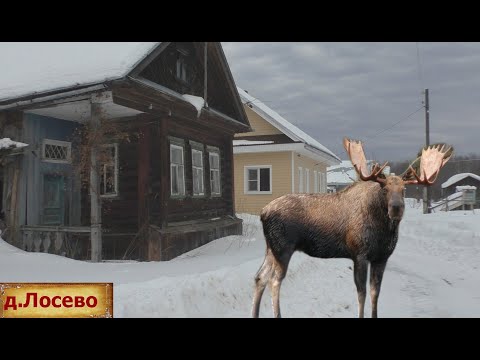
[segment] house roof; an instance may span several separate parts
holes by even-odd
[[[244,104],[248,103],[250,108],[273,126],[277,128],[294,141],[302,142],[332,157],[337,161],[341,161],[341,159],[327,148],[311,137],[294,125],[289,122],[275,111],[256,98],[252,96],[239,87],[237,87],[239,94]]]
[[[338,165],[331,166],[327,168],[327,184],[331,185],[346,184],[350,184],[357,180],[357,174],[350,161],[343,161]]]
[[[124,77],[160,43],[150,42],[117,42],[113,43],[103,42],[67,42],[42,42],[30,43],[26,42],[18,43],[0,43],[0,64],[0,101],[4,101],[30,95],[84,85],[95,84]]]
[[[344,160],[338,165],[334,165],[327,168],[327,185],[347,185],[355,182],[357,178],[357,174],[350,160]],[[390,172],[390,167],[388,166],[383,170],[384,174],[388,175]],[[370,166],[375,161],[371,160],[367,160],[367,165]]]
[[[190,103],[198,109],[200,97],[186,97],[162,85],[138,77],[142,70],[152,62],[165,48],[169,46],[171,42],[121,42],[109,43],[105,42],[93,43],[72,42],[38,43],[0,43],[0,110],[20,106],[33,106],[31,104],[63,97],[71,97],[108,88],[108,81],[127,79],[136,81],[136,85],[152,87],[156,90]],[[218,57],[218,63],[225,75],[224,82],[226,86],[226,91],[231,91],[233,104],[238,114],[238,118],[233,118],[214,108],[207,108],[209,113],[222,117],[228,121],[233,120],[241,130],[250,131],[249,122],[240,98],[232,75],[220,43],[213,42],[209,43],[213,56]]]
[[[462,173],[454,175],[451,177],[441,185],[442,188],[446,188],[468,177],[470,177],[478,181],[480,181],[480,176],[477,175],[472,173]]]

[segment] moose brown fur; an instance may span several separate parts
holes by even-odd
[[[408,184],[432,185],[440,171],[452,154],[451,147],[441,146],[434,146],[423,149],[420,159],[420,175],[411,167],[401,176],[384,176],[382,172],[387,163],[382,168],[376,163],[369,173],[361,142],[354,141],[344,138],[344,145],[357,172],[360,180],[340,192],[332,194],[288,194],[274,200],[262,209],[261,217],[267,247],[265,259],[255,277],[255,289],[252,312],[252,317],[258,317],[261,298],[266,286],[270,285],[274,315],[280,318],[280,286],[286,275],[290,259],[295,251],[301,251],[312,257],[325,258],[348,258],[354,261],[354,279],[358,296],[358,316],[363,318],[366,293],[367,270],[370,263],[370,292],[372,307],[372,317],[377,317],[377,306],[383,275],[388,259],[394,250],[398,239],[399,226],[404,210],[404,187]]]

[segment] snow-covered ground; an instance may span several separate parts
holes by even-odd
[[[253,278],[263,259],[265,246],[258,217],[239,214],[245,221],[244,236],[232,236],[219,239],[168,262],[110,262],[97,264],[73,260],[49,254],[24,252],[0,240],[0,282],[114,282],[114,317],[249,317],[253,290]],[[480,317],[480,211],[460,211],[422,215],[421,206],[409,201],[401,226],[399,243],[387,266],[379,302],[379,317]],[[281,291],[282,316],[287,317],[355,317],[357,312],[351,260],[337,259],[316,259],[297,252],[293,258]],[[268,288],[262,300],[261,317],[272,317]],[[370,309],[367,305],[367,317]]]

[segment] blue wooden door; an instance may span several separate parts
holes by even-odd
[[[64,188],[65,182],[63,176],[46,174],[48,175],[44,175],[43,214],[43,225],[64,225],[64,214],[65,210],[64,201]]]

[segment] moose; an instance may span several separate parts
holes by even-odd
[[[360,179],[341,191],[329,194],[288,194],[275,199],[263,208],[260,215],[266,242],[266,254],[263,262],[255,277],[255,290],[253,298],[252,317],[258,317],[261,299],[266,286],[270,287],[274,317],[281,317],[280,306],[280,289],[282,281],[285,277],[291,257],[295,251],[301,251],[312,257],[323,258],[347,258],[353,260],[353,270],[358,300],[358,317],[363,318],[366,293],[367,271],[370,263],[370,289],[372,317],[377,317],[377,307],[383,275],[387,262],[397,243],[400,223],[404,212],[404,187],[408,184],[432,185],[436,180],[440,170],[453,154],[453,148],[444,144],[437,144],[423,148],[419,157],[399,176],[392,175],[384,176],[383,171],[388,162],[381,166],[376,162],[369,171],[361,141],[344,138],[343,144]],[[417,165],[415,170],[413,164]]]

